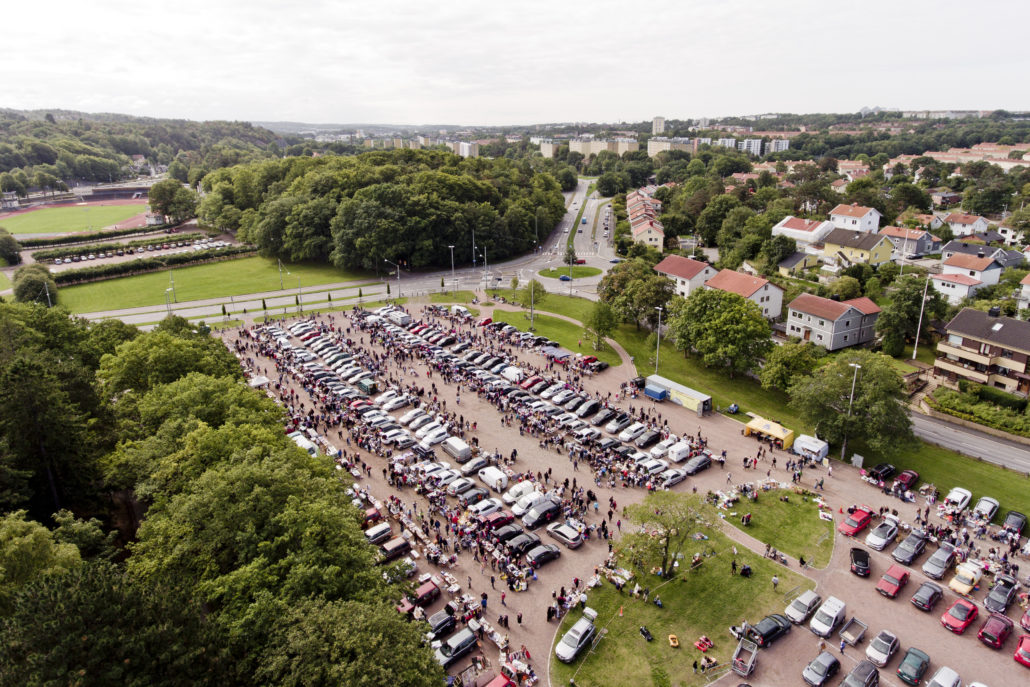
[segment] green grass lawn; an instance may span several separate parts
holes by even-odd
[[[174,269],[173,274],[177,301],[182,302],[192,300],[280,290],[280,277],[276,260],[262,257],[250,257],[241,259]],[[62,288],[60,292],[61,302],[73,312],[78,313],[165,304],[165,291],[170,281],[168,271],[162,271]],[[298,276],[304,286],[359,280],[366,275],[343,271],[331,266],[322,264],[284,264],[283,283],[287,289],[296,288]]]
[[[833,533],[833,522],[819,519],[817,506],[814,501],[788,491],[762,492],[754,503],[743,499],[729,512],[736,512],[736,517],[724,511],[727,522],[754,537],[795,558],[804,556],[807,562],[818,568],[825,567],[831,558],[834,540]],[[751,524],[745,528],[740,521],[740,516],[748,512],[752,514]],[[789,502],[779,500],[781,496],[788,496]]]
[[[430,294],[430,303],[471,303],[475,296],[474,292],[465,290],[441,293],[436,293]]]
[[[932,367],[936,358],[935,345],[924,344],[920,344],[917,353],[916,359]],[[910,363],[912,356],[912,345],[906,345],[902,354],[901,359]]]
[[[706,684],[704,674],[693,674],[692,663],[702,655],[692,645],[704,633],[716,643],[707,653],[721,664],[730,660],[737,643],[726,631],[730,625],[739,624],[743,617],[754,623],[770,612],[781,612],[788,604],[786,593],[798,587],[805,589],[814,588],[814,583],[784,567],[749,551],[736,556],[738,565],[749,564],[755,572],[751,578],[730,575],[731,552],[729,539],[717,532],[707,543],[718,553],[715,557],[707,558],[701,567],[659,588],[664,579],[645,576],[639,584],[660,595],[665,608],[630,597],[632,582],[620,593],[609,583],[589,591],[587,605],[598,612],[597,626],[608,631],[591,653],[582,653],[575,663],[566,665],[554,659],[552,664],[552,685],[568,685],[574,674],[578,687],[667,687],[671,685],[698,687]],[[556,637],[557,641],[581,615],[578,609],[567,614]],[[655,639],[647,643],[639,632],[639,626],[646,626]],[[670,633],[678,636],[680,648],[672,648],[667,640]],[[774,590],[770,580],[774,573],[780,578],[778,590]],[[688,558],[703,547],[686,551]]]
[[[0,290],[5,290],[11,287],[11,283],[5,273],[0,272]]]
[[[595,276],[601,274],[602,270],[598,268],[581,265],[573,265],[571,275],[573,279]],[[556,279],[564,275],[569,275],[569,268],[567,266],[560,268],[550,268],[539,272],[540,276]]]
[[[582,327],[558,318],[542,315],[538,311],[535,317],[535,333],[558,342],[568,350],[589,355],[595,355],[598,359],[606,362],[613,367],[621,365],[621,357],[607,344],[601,351],[595,351]],[[528,311],[522,312],[512,312],[495,310],[493,320],[511,324],[522,331],[527,331],[530,324]],[[582,341],[582,346],[578,346],[578,341]]]
[[[136,205],[86,206],[77,205],[45,208],[3,219],[2,226],[13,234],[68,233],[97,230],[116,224],[147,211],[145,203]]]

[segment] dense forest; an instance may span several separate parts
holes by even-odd
[[[386,259],[408,268],[451,266],[450,244],[457,247],[453,258],[458,265],[472,261],[472,244],[492,262],[530,250],[547,236],[565,212],[559,182],[551,174],[535,171],[527,160],[463,158],[441,150],[398,150],[370,152],[354,156],[294,157],[226,168],[208,174],[201,183],[205,196],[200,207],[200,217],[215,227],[237,232],[240,239],[256,244],[264,254],[297,260],[327,261],[344,268],[380,269]]]
[[[216,168],[282,155],[281,145],[287,143],[279,135],[246,122],[200,122],[61,112],[27,112],[0,109],[0,189],[24,195],[31,189],[57,189],[74,181],[108,182],[135,176],[132,155],[143,155],[150,164],[168,166],[171,175],[186,182],[192,173],[194,182]]]
[[[65,684],[172,685],[440,685],[444,677],[414,625],[392,607],[402,588],[387,580],[361,530],[361,518],[330,460],[299,450],[283,432],[285,418],[279,405],[246,385],[235,357],[205,329],[178,318],[165,319],[153,332],[143,333],[114,319],[93,324],[41,306],[0,303],[0,687]]]

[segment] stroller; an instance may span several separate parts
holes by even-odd
[[[653,640],[653,637],[650,632],[646,626],[641,626],[639,630],[641,635],[645,638],[645,640],[649,642]]]

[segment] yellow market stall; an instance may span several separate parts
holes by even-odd
[[[794,432],[773,421],[757,416],[753,416],[746,426],[744,432],[745,436],[757,435],[763,438],[771,438],[778,442],[779,447],[785,449],[790,449],[794,442]]]

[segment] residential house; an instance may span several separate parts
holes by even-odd
[[[874,267],[884,263],[890,261],[894,247],[892,241],[886,236],[876,233],[838,229],[834,229],[824,239],[823,257],[826,262],[843,263],[843,267],[859,263],[867,263]]]
[[[876,232],[879,228],[881,213],[875,209],[854,204],[849,205],[839,204],[830,213],[830,221],[835,228],[866,232]]]
[[[986,257],[994,259],[1004,268],[1019,266],[1025,258],[1024,254],[1019,251],[1005,249],[968,241],[953,240],[944,245],[941,250],[943,260],[947,260],[958,254],[963,254],[981,258]]]
[[[673,281],[675,293],[685,298],[689,296],[693,291],[703,286],[705,282],[716,274],[717,270],[708,263],[676,255],[670,255],[657,264],[653,270],[665,276]]]
[[[930,279],[934,289],[943,295],[949,304],[957,305],[967,298],[973,297],[978,291],[988,285],[982,281],[966,274],[950,273],[933,274]]]
[[[1015,246],[1021,243],[1024,236],[1024,232],[1010,225],[1010,219],[1005,219],[998,228],[998,232],[1002,235],[1004,243],[1009,246]]]
[[[933,231],[940,227],[943,223],[942,219],[936,215],[930,214],[915,214],[911,217],[919,222],[922,227],[930,231]]]
[[[1020,281],[1021,289],[1018,299],[1018,306],[1020,310],[1030,308],[1030,273]]]
[[[875,324],[881,309],[869,298],[863,297],[841,302],[811,294],[802,293],[789,304],[786,325],[787,334],[815,344],[831,351],[872,341],[875,336]]]
[[[792,276],[797,274],[808,268],[813,267],[819,264],[818,255],[799,251],[780,262],[777,267],[780,274],[786,276]]]
[[[979,280],[986,285],[993,285],[999,282],[1002,271],[1001,263],[990,257],[980,257],[963,254],[956,254],[942,262],[942,273],[947,274],[962,274]]]
[[[849,182],[845,179],[839,179],[834,181],[830,183],[831,188],[838,193],[842,194],[842,195],[846,193],[846,188]]]
[[[661,251],[664,246],[664,230],[661,224],[655,220],[648,219],[643,222],[638,223],[632,227],[632,233],[633,241],[639,243],[654,247]]]
[[[782,310],[783,289],[763,278],[741,273],[733,270],[723,269],[705,282],[705,287],[735,293],[757,304],[766,318],[775,319],[779,317]]]
[[[887,226],[880,230],[880,234],[889,238],[893,245],[896,256],[905,258],[918,257],[936,252],[940,247],[941,243],[940,239],[921,229],[910,229],[905,227]]]
[[[961,378],[1025,395],[1030,393],[1030,370],[1027,365],[1030,358],[1030,323],[1013,318],[992,316],[988,313],[965,307],[946,326],[946,337],[937,344],[938,355],[934,365],[934,375],[955,383]]]
[[[934,206],[949,206],[961,202],[962,198],[961,194],[952,191],[938,190],[930,193],[931,200]]]
[[[772,236],[782,235],[793,239],[799,244],[810,244],[822,241],[834,228],[829,221],[809,220],[792,216],[787,216],[772,228]]]
[[[988,222],[986,218],[978,215],[972,215],[961,213],[950,213],[943,218],[944,223],[948,224],[955,236],[965,236],[986,231],[988,227]]]

